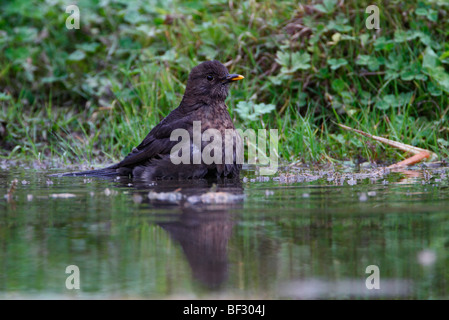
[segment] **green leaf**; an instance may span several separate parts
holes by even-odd
[[[415,14],[419,16],[424,16],[428,14],[428,13],[427,9],[423,8],[418,8],[415,10]]]
[[[409,81],[416,80],[423,81],[427,80],[427,76],[421,72],[423,72],[421,65],[415,62],[416,63],[408,64],[405,68],[401,67],[402,71],[401,70],[397,70],[398,74],[400,74],[402,80],[405,81]]]
[[[337,134],[330,134],[330,137],[334,138],[337,141],[343,145],[345,145],[347,142],[343,135],[341,134],[335,135]]]
[[[419,16],[424,16],[429,20],[433,22],[436,22],[438,19],[438,11],[431,9],[421,8],[419,8],[415,10],[415,14]]]
[[[276,106],[272,104],[264,104],[266,103],[255,104],[252,102],[244,101],[240,101],[237,105],[235,109],[241,119],[247,121],[254,121],[258,119],[261,115],[269,113],[274,110]]]
[[[388,110],[390,107],[391,106],[382,99],[381,99],[376,102],[375,107],[381,110]]]
[[[284,84],[284,78],[283,80],[282,74],[279,76],[268,76],[268,80],[273,84],[277,86],[282,84],[283,82]]]
[[[85,52],[81,50],[77,50],[73,52],[67,57],[67,60],[72,61],[79,61],[83,60],[86,56]]]
[[[398,43],[404,42],[408,40],[408,37],[407,32],[406,32],[402,30],[396,30],[394,34],[394,41]]]
[[[143,24],[136,27],[135,30],[140,32],[144,34],[147,38],[152,38],[156,36],[160,31],[158,31],[155,27],[151,27],[146,24]]]
[[[283,73],[292,73],[298,70],[305,70],[311,68],[309,63],[311,59],[309,54],[305,52],[306,53],[297,52],[293,53],[285,52],[278,51],[276,61],[282,66],[281,71]]]
[[[62,75],[64,76],[55,77],[57,76],[43,77],[41,80],[42,83],[55,83],[53,82],[61,81],[67,78],[67,75]]]
[[[323,13],[328,13],[325,7],[321,4],[318,4],[314,5],[314,8],[319,11]]]
[[[394,70],[390,70],[389,68],[387,71],[386,69],[386,73],[384,79],[385,80],[393,80],[398,78],[399,76],[399,74]]]
[[[337,3],[337,0],[323,0],[323,4],[318,4],[314,5],[314,8],[319,11],[325,13],[332,13],[334,10]]]
[[[415,79],[415,76],[417,76],[417,74],[414,70],[410,70],[408,69],[401,72],[401,79],[404,81],[411,81]]]
[[[254,113],[258,115],[269,113],[274,110],[275,110],[276,106],[272,104],[258,103],[260,104],[254,104]]]
[[[441,65],[439,60],[435,52],[428,46],[423,54],[423,59],[422,66],[427,75],[431,78],[437,83],[439,87],[447,93],[449,93],[449,75]]]
[[[391,107],[396,107],[398,106],[398,102],[395,96],[395,95],[390,94],[383,97],[383,101]]]
[[[428,20],[432,21],[433,22],[437,22],[438,18],[438,11],[431,9],[429,9],[428,12],[429,14],[427,16]]]
[[[423,54],[423,60],[422,67],[426,69],[432,69],[438,66],[439,65],[439,61],[438,57],[431,47],[427,47]]]
[[[371,58],[370,56],[366,55],[359,55],[357,58],[356,64],[361,65],[365,65],[369,64],[369,62]]]
[[[77,45],[76,44],[76,48],[80,50],[85,52],[94,53],[100,45],[100,44],[96,42],[92,42],[90,43],[84,43]]]
[[[328,11],[329,12],[333,11],[337,3],[337,0],[323,0],[323,4]]]
[[[336,109],[339,113],[340,113],[345,110],[342,110],[343,104],[338,100],[340,99],[336,99],[332,100],[331,104],[332,108]]]
[[[444,147],[449,147],[449,142],[443,139],[443,138],[439,138],[438,137],[437,142],[443,146]]]
[[[387,51],[391,51],[394,47],[394,41],[390,40],[388,40],[383,36],[376,39],[376,41],[374,43],[374,49],[377,51],[383,50]]]
[[[0,101],[6,101],[11,99],[11,96],[8,94],[0,92]]]
[[[413,32],[419,37],[421,43],[427,46],[437,49],[438,49],[442,46],[437,42],[432,40],[431,36],[422,32],[418,31]]]
[[[15,27],[14,29],[15,35],[14,40],[18,42],[31,42],[35,41],[38,33],[37,29],[32,27]]]
[[[205,45],[200,48],[199,54],[206,57],[206,59],[211,60],[215,59],[219,52],[216,48],[206,45]]]
[[[352,26],[341,23],[331,20],[327,25],[327,29],[331,30],[335,30],[343,33],[351,31],[353,28]]]
[[[31,54],[30,50],[26,47],[21,47],[17,48],[6,48],[5,51],[5,56],[14,63],[19,63],[25,61]]]
[[[426,75],[422,74],[419,74],[415,76],[415,79],[421,81],[427,81],[427,79],[428,79]]]
[[[134,9],[130,9],[132,10],[126,10],[126,12],[124,18],[125,21],[132,25],[134,25],[138,24],[142,22],[147,22],[149,18],[141,14],[136,10]]]
[[[346,60],[342,58],[338,58],[340,59],[329,59],[327,62],[331,67],[332,70],[336,70],[336,69],[340,68],[340,67],[348,64],[347,60]]]
[[[360,102],[365,105],[368,105],[372,103],[371,93],[370,95],[370,93],[366,91],[362,91],[360,94]]]
[[[420,38],[421,41],[423,41],[423,36],[424,38],[427,36],[423,32],[414,30],[410,30],[406,31],[397,29],[394,34],[394,38],[393,42],[398,43],[400,43],[416,39],[416,38]]]
[[[345,88],[346,87],[346,83],[342,80],[340,79],[336,79],[332,81],[331,85],[334,90],[338,93],[342,92]]]
[[[449,57],[449,51],[445,51],[439,58],[441,61]]]
[[[378,109],[385,110],[389,109],[390,107],[395,108],[397,108],[406,105],[410,103],[413,96],[413,92],[408,92],[404,93],[401,93],[397,95],[392,94],[386,95],[380,100],[377,101],[376,106]]]
[[[356,37],[345,34],[342,34],[341,37],[340,41],[346,40],[351,41],[355,41],[357,40]]]
[[[436,86],[431,82],[430,81],[427,85],[427,89],[429,93],[433,96],[441,96],[442,92],[442,90]]]
[[[297,102],[298,107],[302,107],[306,105],[307,103],[307,99],[308,95],[304,92],[300,92],[298,95],[298,104]]]
[[[392,53],[390,55],[389,53],[388,59],[385,63],[387,69],[391,69],[395,71],[398,71],[404,68],[404,63],[402,58],[403,57]]]
[[[369,35],[367,34],[361,34],[360,36],[360,40],[361,44],[363,47],[367,45],[365,44],[367,44],[369,39]]]
[[[361,65],[367,66],[370,71],[376,71],[379,69],[380,65],[380,59],[379,61],[376,57],[365,55],[359,55],[357,59],[356,64]]]
[[[352,103],[354,100],[354,98],[351,92],[347,91],[343,91],[339,93],[343,100],[343,103],[347,105]]]
[[[280,64],[283,67],[289,68],[287,67],[290,66],[290,54],[291,53],[287,52],[278,51],[276,57],[276,62]]]
[[[449,75],[445,70],[443,67],[439,66],[435,68],[427,70],[429,77],[430,77],[447,93],[449,93]]]
[[[328,68],[326,67],[322,68],[320,68],[317,74],[317,77],[321,79],[328,79],[330,77],[330,73]]]
[[[310,62],[311,59],[309,54],[308,53],[304,53],[296,52],[292,55],[292,69],[295,70],[302,69],[300,70],[305,70],[310,68],[310,64],[307,63]]]
[[[404,93],[400,93],[398,97],[397,98],[397,102],[398,106],[402,106],[410,104],[411,101],[413,97],[413,92],[406,92]]]
[[[164,54],[158,57],[161,61],[174,62],[176,59],[176,53],[174,49],[173,49],[166,51]]]

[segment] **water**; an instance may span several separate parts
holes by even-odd
[[[51,299],[97,298],[166,299],[323,299],[366,298],[432,299],[449,297],[449,256],[446,249],[449,245],[449,168],[407,170],[400,172],[377,170],[356,173],[353,169],[325,170],[292,169],[275,177],[264,178],[256,176],[254,171],[247,170],[240,181],[213,184],[205,181],[185,182],[159,182],[151,186],[144,182],[75,178],[48,178],[48,171],[18,169],[0,170],[1,191],[0,210],[0,299],[28,298]],[[78,266],[80,275],[80,289],[67,290],[66,280],[72,273],[65,273],[68,265]],[[378,267],[380,289],[367,289],[366,280],[374,273],[366,268],[373,265]]]

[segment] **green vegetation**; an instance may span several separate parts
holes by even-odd
[[[81,30],[67,29],[65,23],[70,14],[66,12],[67,0],[14,0],[0,3],[0,156],[10,158],[40,159],[51,156],[70,161],[106,161],[119,159],[137,145],[155,124],[179,104],[188,73],[192,67],[204,60],[217,59],[226,64],[231,71],[245,75],[245,80],[233,86],[227,104],[239,128],[279,128],[279,153],[288,161],[323,161],[368,159],[382,162],[403,157],[403,153],[342,130],[335,124],[340,123],[373,134],[431,150],[446,159],[449,155],[449,44],[446,40],[449,28],[449,2],[442,0],[407,1],[307,1],[301,5],[296,1],[187,1],[79,0]],[[380,8],[380,30],[367,30],[365,8],[372,3]]]

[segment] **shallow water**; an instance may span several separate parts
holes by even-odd
[[[76,177],[48,178],[49,172],[9,168],[0,170],[1,191],[0,208],[0,299],[37,298],[41,299],[108,298],[270,299],[416,298],[420,299],[449,298],[449,256],[446,249],[449,245],[449,168],[417,168],[396,172],[375,169],[360,172],[353,169],[326,170],[293,168],[274,177],[258,177],[253,170],[246,170],[239,182],[220,182],[215,185],[206,181],[148,183],[125,180],[88,179]],[[79,267],[80,289],[66,289],[66,279],[71,275],[65,271],[70,264]],[[368,289],[366,268],[371,265],[379,267],[379,289]]]

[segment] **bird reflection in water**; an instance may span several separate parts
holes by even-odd
[[[192,270],[193,278],[210,289],[218,289],[224,284],[228,277],[228,242],[231,236],[234,223],[233,211],[243,206],[243,188],[239,180],[233,179],[232,180],[211,182],[206,180],[193,180],[181,183],[177,181],[161,181],[151,188],[149,198],[147,191],[138,193],[151,208],[177,208],[181,209],[181,215],[177,214],[177,219],[173,221],[173,216],[167,217],[162,221],[156,223],[167,231],[172,239],[179,243]],[[149,184],[145,184],[147,190]]]

